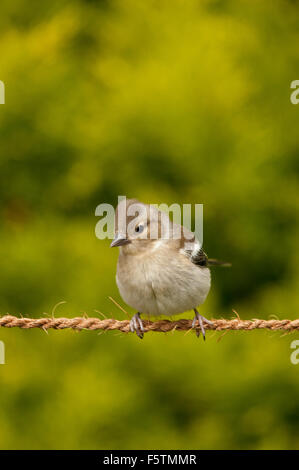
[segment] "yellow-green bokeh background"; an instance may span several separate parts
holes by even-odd
[[[207,317],[231,317],[233,307],[242,318],[299,317],[298,184],[298,143],[299,107],[290,103],[290,82],[298,78],[299,6],[295,1],[106,0],[0,1],[0,78],[6,84],[6,104],[0,107],[0,189],[1,211],[0,242],[0,312],[37,317],[50,313],[59,301],[67,301],[56,308],[55,316],[97,315],[96,310],[123,320],[124,314],[107,299],[109,295],[121,302],[115,283],[117,252],[95,237],[95,207],[102,202],[115,203],[121,193],[150,203],[204,203],[204,248],[210,256],[232,261],[233,268],[213,270],[213,289],[201,310]],[[6,346],[6,365],[0,366],[0,448],[41,448],[176,449],[299,448],[299,365],[290,364],[291,342],[299,336],[265,332],[228,332],[219,342],[220,334],[208,333],[206,344],[191,334],[147,334],[143,341],[132,335],[89,332],[0,330],[0,338]]]

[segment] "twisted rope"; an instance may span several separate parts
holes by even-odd
[[[119,330],[125,333],[130,332],[129,321],[125,320],[89,318],[80,317],[70,318],[41,318],[35,319],[6,315],[0,318],[0,327],[11,328],[16,327],[24,329],[39,328],[46,330],[51,329],[66,329],[68,328],[76,330]],[[230,320],[222,319],[215,319],[212,325],[205,323],[205,330],[212,330],[220,331],[229,330],[252,330],[256,329],[281,330],[287,332],[299,330],[299,319],[293,320],[264,320],[260,319],[246,320],[234,319]],[[182,319],[176,321],[162,320],[154,322],[143,319],[144,331],[169,332],[175,330],[182,331],[192,329],[192,320]]]

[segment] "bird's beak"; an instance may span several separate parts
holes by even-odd
[[[116,234],[116,235],[110,246],[111,247],[115,247],[125,245],[132,242],[125,237],[125,236],[120,234]]]

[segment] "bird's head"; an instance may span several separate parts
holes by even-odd
[[[127,253],[136,253],[153,247],[153,243],[161,239],[162,227],[163,224],[169,223],[169,218],[167,214],[160,211],[151,205],[141,203],[136,199],[123,199],[118,205],[116,210],[115,225],[115,237],[110,246],[113,247],[122,247],[123,251]]]

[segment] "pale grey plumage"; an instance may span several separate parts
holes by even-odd
[[[168,240],[153,241],[147,249],[139,249],[135,251],[131,244],[121,247],[118,261],[116,281],[121,295],[125,302],[141,313],[152,315],[175,315],[194,308],[204,302],[210,289],[210,270],[206,267],[201,267],[192,263],[189,255],[184,253],[184,249],[177,250]]]
[[[115,239],[110,246],[119,246],[120,250],[117,267],[116,281],[123,300],[139,312],[132,320],[132,328],[142,337],[142,325],[139,313],[151,315],[175,315],[193,309],[196,314],[195,320],[198,320],[204,336],[202,318],[195,308],[204,302],[209,292],[211,284],[211,278],[208,266],[208,260],[199,243],[191,232],[183,231],[181,226],[170,222],[168,215],[159,211],[151,206],[145,205],[135,200],[125,200],[127,210],[133,204],[140,204],[148,211],[136,219],[131,215],[126,218],[125,233],[116,233]],[[161,238],[161,230],[166,222],[170,228],[171,233],[178,236],[165,239]],[[150,236],[152,229],[156,229],[159,237],[152,240]],[[142,233],[136,230],[139,226],[143,227]],[[118,219],[119,204],[117,211],[116,224]]]

